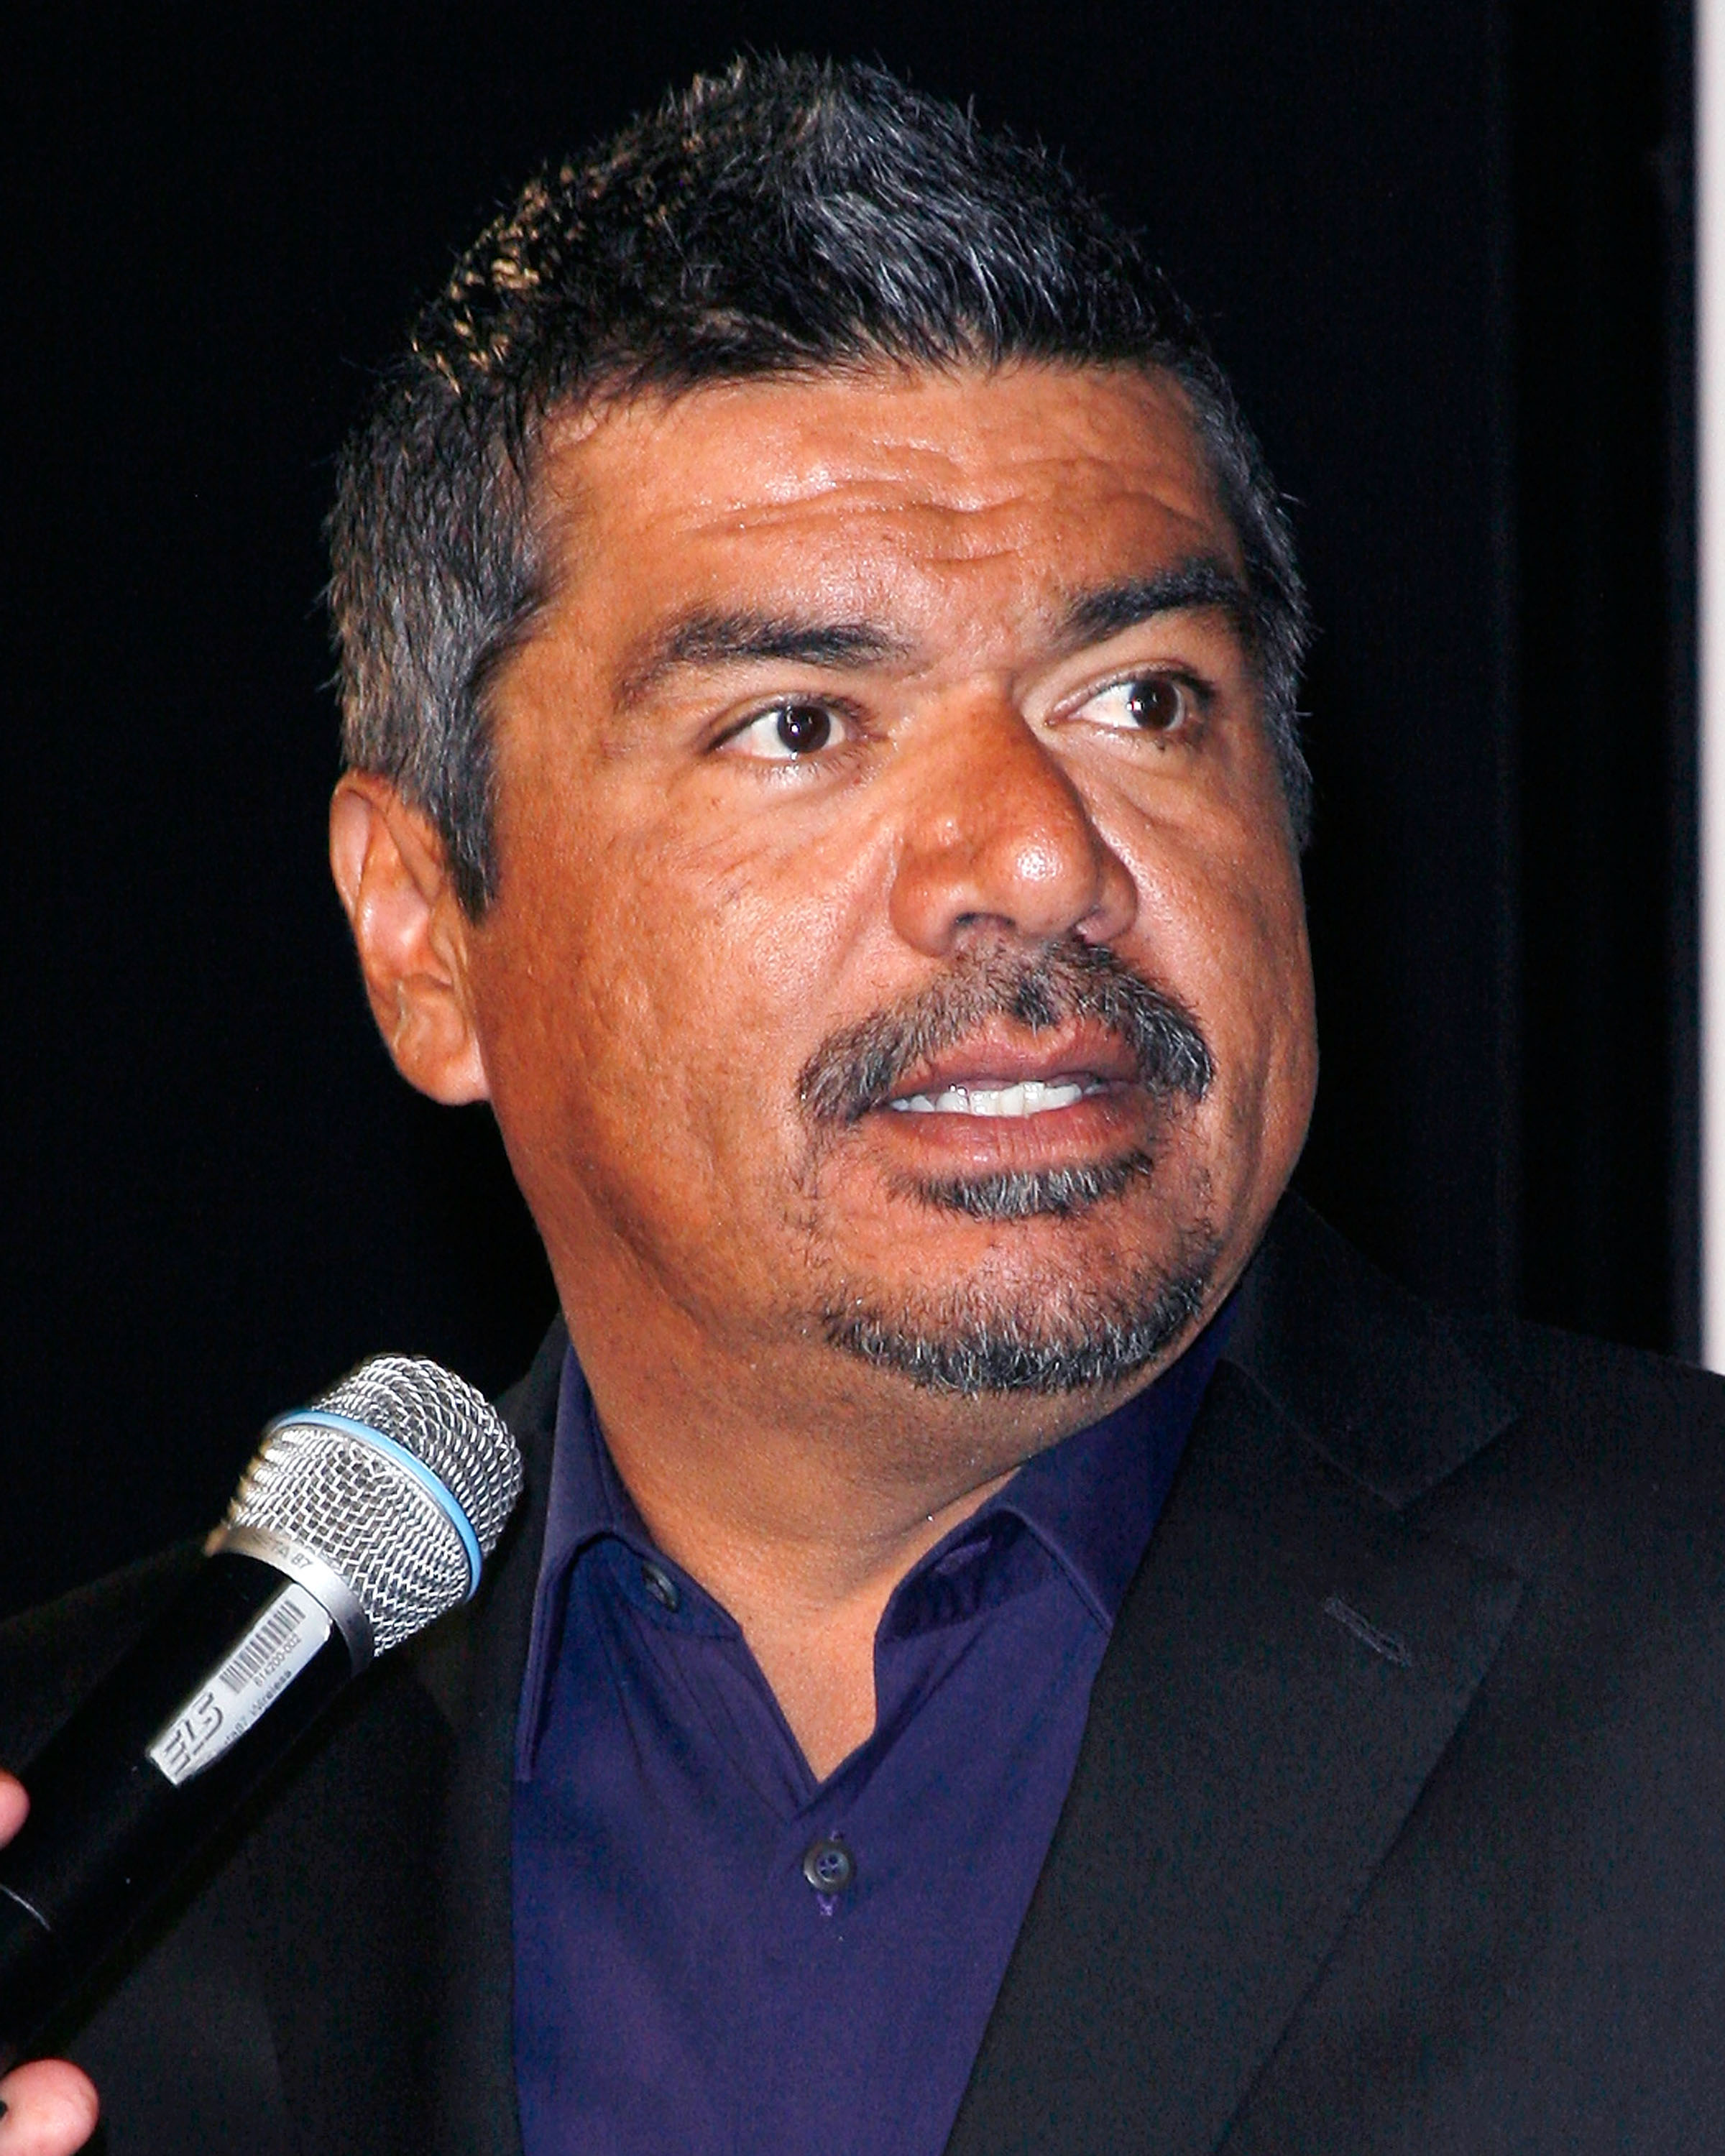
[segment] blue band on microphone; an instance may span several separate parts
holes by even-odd
[[[402,1466],[422,1487],[450,1522],[463,1547],[470,1575],[467,1599],[470,1599],[479,1584],[482,1564],[481,1553],[473,1527],[453,1493],[413,1452],[378,1430],[356,1419],[321,1409],[295,1410],[275,1419],[269,1425],[266,1435],[280,1429],[310,1425],[327,1428],[354,1438]]]

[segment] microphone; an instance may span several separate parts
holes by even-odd
[[[0,1861],[0,2074],[24,2056],[89,1976],[348,1681],[369,1663],[473,1594],[521,1491],[523,1469],[513,1437],[480,1393],[430,1361],[381,1357],[362,1365],[319,1400],[271,1423],[189,1588],[101,1681],[28,1768],[31,1813]]]

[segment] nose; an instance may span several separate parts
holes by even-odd
[[[942,716],[935,737],[918,744],[915,801],[903,828],[892,895],[892,924],[903,940],[929,957],[945,957],[978,929],[999,929],[1027,942],[1040,943],[1076,932],[1089,942],[1106,943],[1125,932],[1136,917],[1138,895],[1131,871],[1102,836],[1084,799],[1055,754],[1009,702],[992,701]]]

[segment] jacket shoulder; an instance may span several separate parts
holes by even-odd
[[[1702,1474],[1725,1462],[1725,1378],[1668,1356],[1503,1315],[1450,1313],[1447,1322],[1466,1352],[1524,1410],[1555,1415],[1604,1440],[1615,1458],[1614,1439],[1625,1440],[1624,1464],[1642,1472],[1689,1460]]]
[[[198,1544],[187,1541],[9,1619],[0,1628],[0,1762],[15,1772],[28,1764],[79,1702],[170,1604],[192,1576],[201,1559]]]
[[[1240,1363],[1327,1459],[1397,1511],[1456,1508],[1466,1491],[1516,1481],[1530,1500],[1543,1484],[1554,1506],[1613,1501],[1633,1508],[1669,1498],[1712,1505],[1725,1493],[1725,1379],[1656,1354],[1556,1330],[1510,1316],[1461,1312],[1429,1303],[1386,1276],[1297,1199],[1286,1200],[1241,1289],[1229,1358]]]

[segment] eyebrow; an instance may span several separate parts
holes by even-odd
[[[777,660],[833,668],[873,664],[907,654],[910,646],[878,624],[856,621],[814,622],[747,610],[695,609],[662,626],[625,665],[618,681],[616,701],[619,711],[639,704],[669,675],[679,670]]]
[[[1067,603],[1057,636],[1061,648],[1073,651],[1103,641],[1166,613],[1213,608],[1226,611],[1244,642],[1255,642],[1255,612],[1248,587],[1224,560],[1206,557],[1194,557],[1147,578],[1129,579],[1076,594]]]
[[[637,706],[676,671],[776,660],[831,668],[866,665],[910,655],[911,645],[880,624],[859,620],[820,622],[747,609],[694,608],[663,624],[626,661],[618,678],[615,702],[619,712]],[[1063,651],[1082,649],[1166,613],[1212,607],[1226,610],[1244,639],[1253,638],[1254,612],[1249,592],[1236,574],[1221,560],[1198,556],[1147,578],[1128,579],[1079,593],[1063,608],[1055,633],[1056,647]]]

